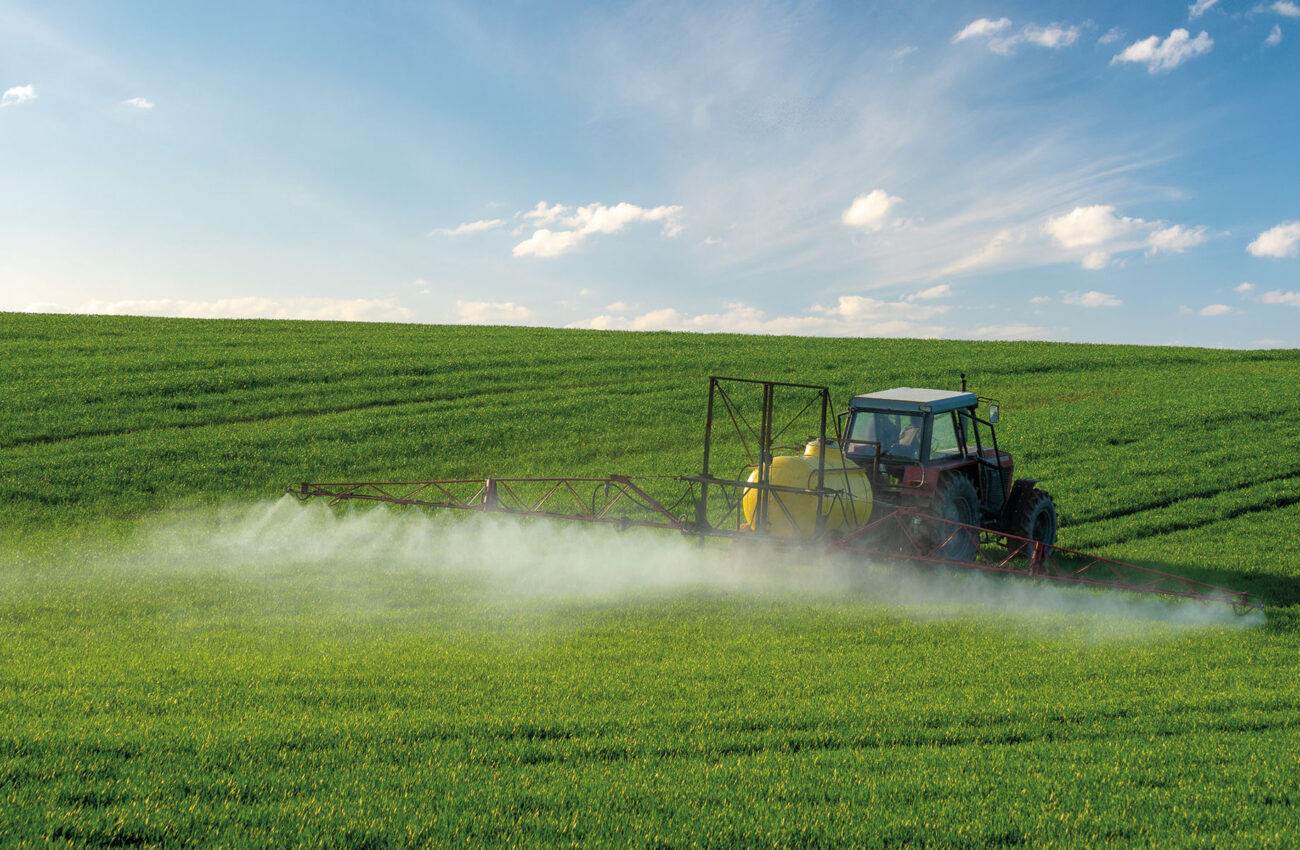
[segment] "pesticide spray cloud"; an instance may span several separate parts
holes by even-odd
[[[984,616],[1026,623],[1063,615],[1096,623],[1101,631],[1131,632],[1145,624],[1252,626],[1262,622],[1262,616],[1236,617],[1227,606],[1179,602],[1041,583],[971,571],[927,571],[806,552],[774,551],[753,546],[702,546],[682,536],[648,530],[617,531],[609,528],[473,514],[395,512],[382,508],[336,511],[321,503],[300,504],[287,496],[273,503],[237,506],[165,520],[143,531],[147,560],[166,569],[206,568],[250,578],[302,571],[346,574],[353,583],[398,574],[417,575],[480,598],[505,601],[596,600],[690,592],[777,595],[823,601],[836,600],[888,608],[887,614],[921,620]]]

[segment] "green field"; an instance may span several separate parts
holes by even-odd
[[[860,340],[291,322],[217,321],[0,314],[0,840],[10,845],[483,846],[1295,846],[1300,802],[1300,352],[941,341]],[[1266,601],[1265,616],[967,575],[909,572],[812,558],[694,549],[678,538],[533,523],[305,506],[279,496],[289,482],[505,475],[697,472],[708,374],[827,384],[841,405],[851,393],[902,385],[956,387],[959,371],[1003,408],[998,439],[1058,500],[1062,543],[1248,590]]]

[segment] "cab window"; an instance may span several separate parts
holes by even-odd
[[[915,415],[860,411],[853,417],[848,438],[850,452],[859,454],[870,449],[854,443],[879,442],[881,455],[914,460],[919,460],[923,420],[923,416]]]
[[[937,414],[933,422],[930,455],[931,459],[944,459],[960,454],[960,447],[954,419],[955,413],[950,412],[946,414]]]

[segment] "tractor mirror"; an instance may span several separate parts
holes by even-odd
[[[999,420],[999,409],[997,405],[990,405],[989,410],[988,419],[991,424],[997,424]]]

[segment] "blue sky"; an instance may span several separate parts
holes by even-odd
[[[1300,346],[1300,5],[1294,2],[1098,3],[417,3],[0,3],[0,310],[454,322],[852,336],[918,336],[1259,347]]]

